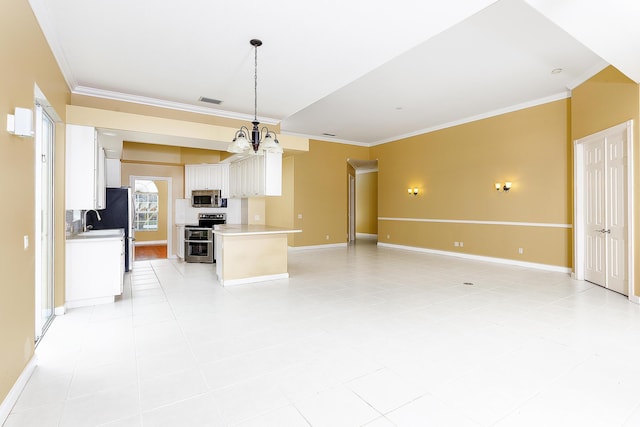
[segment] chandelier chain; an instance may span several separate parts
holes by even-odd
[[[257,88],[258,84],[257,71],[257,51],[258,45],[254,46],[254,121],[257,121]]]

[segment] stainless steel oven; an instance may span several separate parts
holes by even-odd
[[[185,229],[185,261],[187,262],[214,263],[213,231],[211,228],[205,228],[198,226],[187,226]]]
[[[185,262],[215,263],[215,257],[213,233],[213,229],[216,224],[226,224],[226,214],[222,213],[199,213],[198,226],[185,226]]]

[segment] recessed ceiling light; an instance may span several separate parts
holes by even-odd
[[[223,102],[221,100],[205,97],[201,97],[200,96],[199,101],[207,103],[216,104],[214,105],[219,105]]]
[[[559,73],[563,72],[563,69],[562,68],[556,68],[551,71],[551,74],[561,74]]]

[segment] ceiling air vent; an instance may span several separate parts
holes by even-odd
[[[205,97],[201,97],[200,96],[199,101],[212,104],[219,105],[223,102],[221,100]]]

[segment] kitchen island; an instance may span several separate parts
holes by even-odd
[[[260,225],[239,225],[226,224],[214,226],[216,271],[218,279],[223,286],[227,286],[287,278],[289,277],[287,252],[288,248],[288,234],[302,232],[300,230]]]

